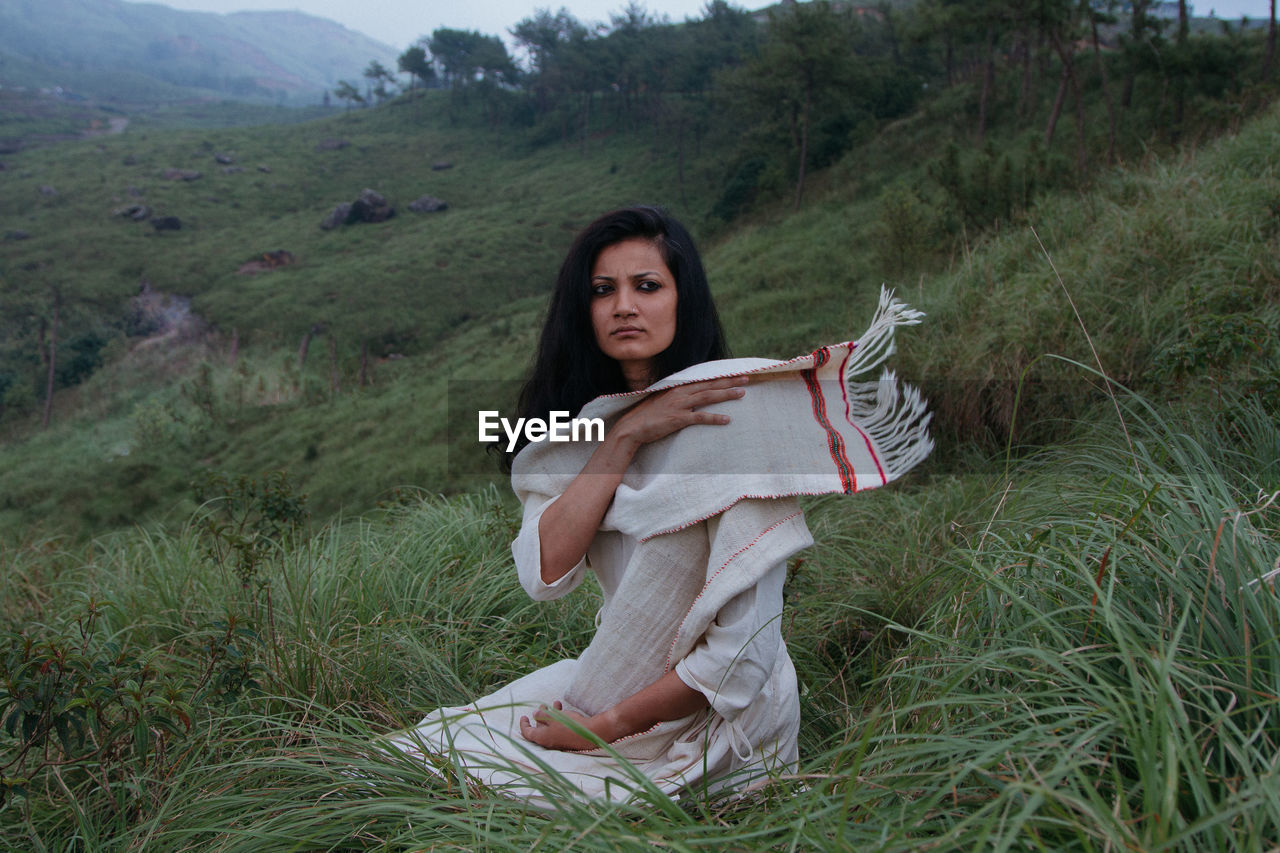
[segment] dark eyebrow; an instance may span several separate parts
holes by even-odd
[[[663,277],[661,272],[654,270],[652,271],[644,271],[633,274],[628,278],[634,281],[655,278],[660,279]],[[598,281],[615,282],[615,277],[603,274],[595,274],[591,276],[591,281]]]

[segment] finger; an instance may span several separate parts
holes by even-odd
[[[748,376],[739,375],[709,380],[705,380],[687,385],[682,387],[698,390],[718,390],[744,386],[750,383],[750,379]]]
[[[560,700],[556,700],[553,704],[554,709],[560,712],[563,708],[562,702]]]
[[[703,425],[721,425],[728,424],[730,420],[729,416],[724,414],[701,411],[693,411],[689,413],[688,425],[692,425],[696,424]]]
[[[731,388],[703,390],[690,395],[687,399],[688,404],[698,407],[720,402],[742,398],[747,391],[742,385]]]

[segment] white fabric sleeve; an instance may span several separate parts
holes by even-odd
[[[586,573],[585,554],[571,570],[551,584],[544,583],[541,578],[539,523],[544,512],[557,498],[529,499],[525,505],[521,529],[511,547],[520,583],[532,599],[539,601],[556,599],[570,592],[581,583]]]
[[[715,711],[731,722],[752,703],[770,678],[778,655],[783,648],[781,636],[782,591],[786,576],[786,565],[784,560],[774,567],[756,586],[741,593],[725,604],[692,651],[675,665],[676,674],[686,685],[703,693]]]

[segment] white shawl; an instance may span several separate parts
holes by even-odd
[[[918,323],[922,316],[884,291],[871,326],[858,340],[826,347],[787,361],[746,358],[707,362],[684,370],[640,391],[597,398],[582,409],[579,418],[604,418],[607,431],[624,411],[649,395],[679,385],[720,377],[751,376],[744,397],[707,408],[730,415],[729,425],[691,426],[641,448],[629,466],[601,528],[620,531],[640,542],[594,638],[582,657],[565,700],[587,714],[598,713],[656,680],[687,655],[721,609],[732,597],[756,584],[765,572],[812,542],[793,501],[775,498],[859,491],[884,485],[919,463],[932,449],[925,404],[915,389],[900,385],[887,369],[877,381],[860,379],[892,354],[894,328]],[[522,502],[558,496],[580,472],[595,449],[595,442],[541,443],[528,444],[513,463],[512,484]],[[613,745],[624,757],[642,760],[655,757],[687,731],[665,725],[658,741],[644,733]]]

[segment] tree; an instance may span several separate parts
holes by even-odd
[[[1100,87],[1108,113],[1108,139],[1107,160],[1108,164],[1114,164],[1116,160],[1117,134],[1117,114],[1108,75],[1106,58],[1102,55],[1099,34],[1099,23],[1115,24],[1116,19],[1111,13],[1116,5],[1116,0],[1106,0],[1101,10],[1093,0],[1081,0],[1083,13],[1088,17],[1095,61],[1098,67]]]
[[[1190,60],[1188,44],[1187,45],[1190,30],[1189,17],[1186,0],[1178,0],[1179,20],[1176,39],[1177,64],[1175,86],[1175,109],[1173,137],[1175,141],[1181,136],[1185,113],[1186,94]]]
[[[665,52],[663,39],[653,39],[653,27],[659,22],[635,0],[630,0],[621,12],[611,16],[611,28],[602,45],[611,58],[604,66],[611,78],[608,85],[619,94],[618,112],[630,115],[635,101],[642,90],[658,93],[664,88],[661,81],[666,63],[653,61]]]
[[[772,113],[772,120],[781,122],[790,136],[797,164],[793,207],[798,210],[802,199],[814,112],[825,110],[854,84],[856,75],[850,49],[856,25],[848,15],[837,12],[827,0],[813,0],[808,3],[794,5],[779,12],[771,11],[767,35],[757,57],[743,67],[742,74],[736,77],[737,86],[761,113]]]
[[[370,81],[369,86],[370,96],[380,103],[387,99],[391,93],[387,88],[387,84],[394,84],[394,75],[377,60],[372,60],[367,68],[363,71],[363,76]]]
[[[1277,0],[1270,0],[1269,23],[1265,52],[1261,76],[1264,81],[1269,81],[1274,57],[1277,38]]]
[[[442,66],[445,79],[455,88],[466,87],[476,82],[477,77],[501,83],[514,83],[517,77],[515,65],[501,40],[496,36],[488,36],[475,31],[446,28],[437,28],[429,37],[427,46],[434,58]]]
[[[684,92],[701,92],[711,87],[716,71],[738,67],[756,55],[759,46],[761,29],[748,11],[730,4],[724,0],[710,0],[704,8],[702,19],[685,24],[688,37],[678,57],[679,67],[678,88]]]
[[[1151,40],[1151,36],[1158,26],[1155,21],[1148,17],[1147,12],[1152,0],[1133,0],[1131,4],[1130,30],[1124,43],[1127,56],[1128,71],[1122,91],[1121,105],[1126,111],[1131,107],[1138,70],[1143,64],[1140,57],[1151,55],[1158,57]]]
[[[410,74],[410,90],[412,90],[415,79],[420,81],[425,88],[435,79],[435,73],[425,49],[418,44],[410,47],[398,57],[398,67],[400,72]]]
[[[1085,110],[1076,61],[1075,46],[1082,29],[1082,5],[1068,0],[1056,0],[1045,4],[1045,27],[1051,44],[1060,61],[1062,69],[1059,85],[1046,127],[1044,141],[1046,150],[1051,146],[1060,114],[1069,90],[1072,94],[1076,117],[1077,155],[1077,168],[1080,173],[1084,172],[1086,164],[1085,127]]]
[[[529,56],[529,71],[534,75],[544,74],[550,69],[561,50],[576,38],[585,36],[586,28],[562,6],[555,14],[548,9],[537,9],[534,15],[519,22],[509,32],[518,44]]]
[[[586,27],[563,8],[553,14],[547,9],[536,10],[534,16],[522,20],[509,31],[517,44],[527,54],[530,77],[529,85],[535,96],[537,112],[546,113],[551,109],[554,101],[570,92],[570,75],[566,73],[565,62],[566,54],[587,37]]]
[[[366,99],[354,85],[345,80],[340,80],[334,90],[334,96],[340,100],[347,102],[348,112],[353,104],[365,105]]]

